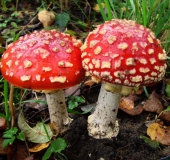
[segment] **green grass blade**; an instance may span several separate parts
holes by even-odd
[[[129,11],[126,11],[126,15],[125,13],[124,18],[129,19],[135,20],[134,15],[135,9],[134,2],[130,0],[127,0],[126,3],[126,9]]]
[[[136,21],[141,24],[143,24],[142,14],[142,10],[141,3],[139,3],[139,0],[135,0],[134,3],[135,1],[136,12],[135,13]]]
[[[136,8],[134,2],[134,0],[129,0],[130,3],[132,8],[133,12],[136,13]]]
[[[151,18],[153,11],[154,6],[153,1],[154,0],[149,0],[147,4],[145,4],[149,7],[146,7],[147,12],[146,19],[146,26],[147,28],[151,20]]]
[[[108,16],[107,20],[111,20],[113,17],[111,10],[110,5],[108,0],[104,0],[108,14]]]
[[[142,0],[142,13],[143,21],[143,25],[146,26],[147,24],[146,11],[146,0]]]
[[[107,18],[104,10],[101,4],[102,3],[101,0],[97,0],[98,5],[101,13],[104,21],[107,21]]]
[[[114,0],[109,0],[110,5],[112,9],[113,15],[114,18],[118,18],[117,13],[114,6],[113,1]]]
[[[165,24],[169,18],[170,10],[167,11],[165,15],[165,12],[168,8],[169,4],[169,0],[164,0],[163,2],[158,5],[156,12],[157,12],[156,17],[157,23],[156,23],[154,31],[155,31],[156,36],[158,36],[162,31],[162,29]]]
[[[86,19],[88,21],[89,21],[88,18],[85,13],[78,4],[75,0],[72,1],[77,5],[77,6],[80,10]]]
[[[8,125],[9,127],[10,115],[8,105],[8,83],[5,79],[4,82],[4,100],[5,112]]]
[[[42,124],[46,134],[49,141],[51,141],[51,139],[48,132],[46,127],[45,124],[44,120],[42,118]]]
[[[141,10],[141,6],[138,0],[129,0],[128,4],[130,5],[126,7],[130,7],[131,9],[131,14],[129,18],[130,19],[134,20],[141,24],[142,24],[142,20],[143,22],[141,13],[142,11]]]

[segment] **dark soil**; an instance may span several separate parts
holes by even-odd
[[[72,123],[70,129],[63,136],[67,142],[68,146],[64,153],[68,158],[70,160],[103,160],[101,159],[108,160],[120,160],[120,159],[124,160],[128,159],[129,160],[138,160],[136,159],[145,160],[151,160],[158,159],[165,156],[162,152],[160,148],[156,149],[152,148],[141,139],[140,138],[141,135],[146,135],[146,127],[144,123],[148,118],[152,116],[152,115],[148,113],[144,113],[140,115],[133,117],[129,116],[123,112],[119,111],[118,116],[120,128],[119,134],[116,138],[99,140],[88,136],[87,127],[87,116],[80,116],[76,117]]]
[[[146,133],[147,128],[145,125],[146,120],[154,119],[155,115],[154,113],[144,112],[142,114],[135,116],[131,116],[127,114],[120,110],[119,110],[117,118],[118,118],[120,129],[118,136],[114,138],[110,139],[94,139],[88,135],[87,126],[87,119],[88,115],[82,116],[78,116],[74,117],[74,120],[71,125],[69,130],[62,136],[67,142],[68,146],[63,153],[67,156],[69,160],[139,160],[137,159],[144,160],[156,160],[160,159],[169,155],[170,151],[168,153],[164,153],[166,148],[162,146],[159,148],[155,149],[151,147],[140,138],[141,135],[147,136]],[[96,101],[98,95],[98,91],[100,87],[98,87],[90,90],[92,91],[85,95],[91,100]]]

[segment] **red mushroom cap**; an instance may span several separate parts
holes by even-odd
[[[69,36],[68,34],[61,33],[54,30],[47,31],[46,29],[41,31],[35,31],[32,33],[19,38],[17,41],[9,45],[7,49],[4,53],[2,57],[1,66],[1,71],[4,78],[12,84],[19,87],[24,88],[28,88],[38,90],[53,90],[67,88],[77,84],[84,78],[85,74],[83,67],[82,69],[81,56],[81,52],[80,48],[82,45],[81,41]]]
[[[114,19],[98,26],[95,30],[90,33],[86,39],[85,44],[81,47],[82,51],[82,63],[84,68],[94,76],[103,80],[107,82],[128,86],[139,86],[152,84],[162,79],[165,73],[166,65],[165,61],[167,58],[165,51],[162,48],[159,40],[155,38],[154,33],[150,30],[143,26],[138,24],[131,20],[122,20]]]

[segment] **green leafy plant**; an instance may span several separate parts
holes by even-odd
[[[8,106],[8,85],[7,81],[4,80],[3,83],[4,83],[3,87],[4,85],[4,91],[3,89],[4,96],[4,100],[5,114],[0,113],[0,117],[2,117],[7,120],[7,124],[9,128],[10,126],[10,119],[11,121],[10,112]]]
[[[62,12],[56,15],[56,20],[55,21],[59,28],[61,28],[61,29],[66,27],[68,22],[70,21],[70,17],[68,13],[64,12]]]
[[[68,102],[68,108],[72,110],[73,109],[77,107],[78,107],[79,103],[85,103],[85,100],[80,96],[71,96],[69,101]]]
[[[144,140],[145,142],[146,143],[153,148],[156,148],[154,149],[161,147],[159,146],[160,144],[158,141],[152,140],[149,138],[145,136],[141,135],[140,138]]]
[[[69,113],[80,114],[87,114],[89,112],[91,112],[89,111],[93,108],[90,108],[83,112],[79,112],[74,109],[78,107],[80,103],[85,103],[85,100],[80,96],[70,96],[68,102],[68,108],[67,109]]]
[[[170,97],[170,84],[167,84],[165,89],[166,93],[167,96]]]
[[[65,140],[62,138],[58,138],[56,139],[52,142],[50,146],[46,151],[43,157],[42,156],[42,160],[46,160],[50,158],[51,154],[55,154],[56,156],[57,157],[61,160],[67,160],[67,157],[62,153],[60,152],[63,151],[66,147],[67,145]]]
[[[88,27],[88,23],[85,23],[88,22],[89,22],[89,18],[86,14],[85,11],[84,11],[79,3],[85,3],[80,1],[75,0],[71,1],[75,4],[76,8],[77,11],[78,9],[81,13],[81,14],[85,20],[86,22],[82,21],[84,20],[79,19],[78,17],[71,13],[71,9],[70,11],[69,7],[62,7],[64,6],[60,3],[58,3],[56,2],[52,4],[59,8],[60,8],[60,13],[54,13],[56,14],[56,18],[55,22],[58,26],[61,29],[65,28],[68,24],[72,25],[72,26],[77,28],[78,29],[84,29]]]
[[[7,2],[11,2],[11,0],[1,0],[2,9],[5,13],[7,10],[6,2],[7,4]]]
[[[25,140],[24,132],[22,130],[20,133],[16,127],[12,128],[11,128],[7,130],[3,133],[3,136],[4,140],[2,144],[2,147],[6,147],[8,145],[12,145],[15,140],[17,139],[23,141]]]
[[[51,144],[50,143],[50,148],[49,146],[42,158],[42,160],[46,160],[49,159],[52,154],[56,154],[54,155],[61,160],[67,160],[67,157],[63,154],[60,152],[65,149],[67,145],[65,140],[63,138],[59,138],[55,139],[52,143],[51,138],[49,132],[46,125],[45,124],[43,120],[42,121],[43,127],[47,136],[47,137],[49,140]]]

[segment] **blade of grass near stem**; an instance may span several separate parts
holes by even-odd
[[[97,0],[98,5],[101,13],[104,21],[107,21],[107,18],[103,8],[101,4],[102,3],[101,0]]]
[[[14,91],[14,87],[11,83],[10,85],[10,89],[9,100],[9,108],[11,116],[11,127],[12,129],[15,125],[15,115],[13,103]]]
[[[168,10],[169,2],[169,0],[165,0],[163,1],[161,2],[163,3],[158,4],[158,6],[156,10],[155,17],[155,21],[158,23],[156,23],[154,31],[155,31],[156,36],[158,36],[162,31],[163,26],[165,26],[169,18],[170,10],[170,9]],[[165,15],[165,12],[167,9],[168,11],[168,13],[167,11]]]
[[[104,0],[108,14],[108,18],[106,19],[111,20],[113,17],[111,10],[110,5],[108,0]]]
[[[133,20],[135,19],[130,17],[133,15],[134,10],[132,9],[131,11],[127,11],[124,13],[124,18],[129,19],[133,19]],[[131,6],[131,4],[130,0],[127,0],[126,3],[126,7],[125,5],[126,9],[127,10],[128,10],[129,6],[130,7],[134,8]],[[121,11],[121,15],[120,17],[122,20],[122,15],[123,15]],[[129,12],[130,12],[130,13],[129,14]]]
[[[142,13],[142,8],[140,2],[139,4],[139,0],[134,0],[136,9],[135,15],[136,17],[136,21],[141,24],[143,24]]]
[[[132,8],[130,16],[127,18],[131,19],[136,20],[134,21],[140,22],[138,18],[138,12],[137,8],[138,10],[136,3],[137,5],[136,0],[128,0],[127,3],[128,1],[126,8],[131,7]]]
[[[8,82],[4,80],[4,97],[5,111],[6,117],[8,125],[9,127],[10,115],[8,107]]]
[[[151,0],[149,0],[147,4],[145,5],[147,5],[146,10],[147,10],[146,21],[146,27],[148,27],[149,23],[150,21],[151,23],[151,18],[153,11],[153,9],[155,5],[154,6],[155,2],[153,5],[153,1]]]
[[[136,8],[134,2],[134,0],[129,0],[130,3],[132,8],[133,12],[136,13]]]
[[[43,119],[40,121],[42,121],[43,127],[47,136],[49,141],[51,140],[47,130]]]
[[[143,25],[146,26],[147,25],[146,12],[146,0],[142,0],[142,13],[143,21]]]
[[[77,6],[80,10],[88,22],[88,18],[85,13],[78,4],[75,0],[72,1],[77,5]]]
[[[115,8],[113,2],[113,0],[109,0],[110,5],[112,9],[114,18],[118,18]]]

